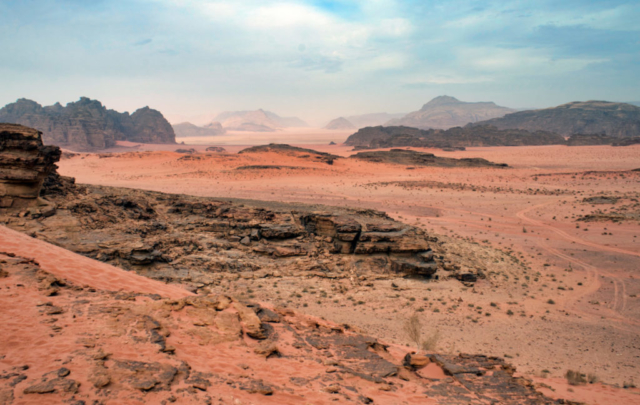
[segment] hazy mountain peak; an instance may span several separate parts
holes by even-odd
[[[450,96],[443,95],[435,98],[423,105],[421,109],[408,114],[401,118],[388,121],[385,126],[405,126],[423,129],[435,128],[440,129],[446,129],[457,126],[463,126],[467,124],[493,118],[501,117],[516,110],[499,106],[492,102],[464,102]]]
[[[424,110],[426,108],[435,106],[451,104],[456,104],[463,103],[455,97],[444,95],[433,98],[421,108]]]

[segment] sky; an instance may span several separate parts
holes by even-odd
[[[339,116],[377,112],[413,112],[434,97],[446,94],[465,101],[492,101],[512,108],[543,108],[578,100],[639,101],[640,89],[640,1],[519,0],[515,1],[419,0],[0,0],[0,106],[24,97],[46,105],[75,101],[84,96],[99,100],[109,108],[130,112],[145,105],[159,110],[171,121],[205,121],[225,110],[267,109],[283,116],[297,116],[317,125]]]

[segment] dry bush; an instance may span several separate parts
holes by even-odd
[[[407,335],[411,341],[415,343],[418,350],[420,349],[422,337],[422,325],[416,312],[404,323],[404,330]]]
[[[435,351],[436,348],[440,337],[440,334],[438,330],[436,330],[422,342],[422,349],[426,351]]]
[[[581,385],[587,383],[587,378],[586,380],[584,373],[583,375],[580,371],[568,370],[567,371],[565,375],[565,376],[569,384],[574,386]]]
[[[436,349],[440,336],[438,329],[423,340],[423,327],[416,311],[404,324],[404,331],[412,342],[415,343],[417,350],[432,351]]]

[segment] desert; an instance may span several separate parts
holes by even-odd
[[[634,405],[640,403],[640,92],[639,6],[626,0],[601,2],[345,0],[145,0],[85,2],[37,0],[29,2],[0,2],[2,56],[0,106],[0,405],[168,405],[172,404],[259,405],[379,404],[384,405]]]

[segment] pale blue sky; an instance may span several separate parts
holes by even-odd
[[[417,109],[434,96],[446,94],[468,101],[492,101],[511,107],[545,107],[575,100],[598,99],[630,101],[640,100],[640,1],[522,1],[309,0],[303,1],[243,0],[0,0],[0,105],[26,97],[44,104],[73,101],[82,96],[97,98],[110,108],[130,111],[145,104],[160,110],[173,121],[216,113],[225,110],[265,108],[283,115],[297,115],[314,123],[340,115],[371,112],[406,112]]]

